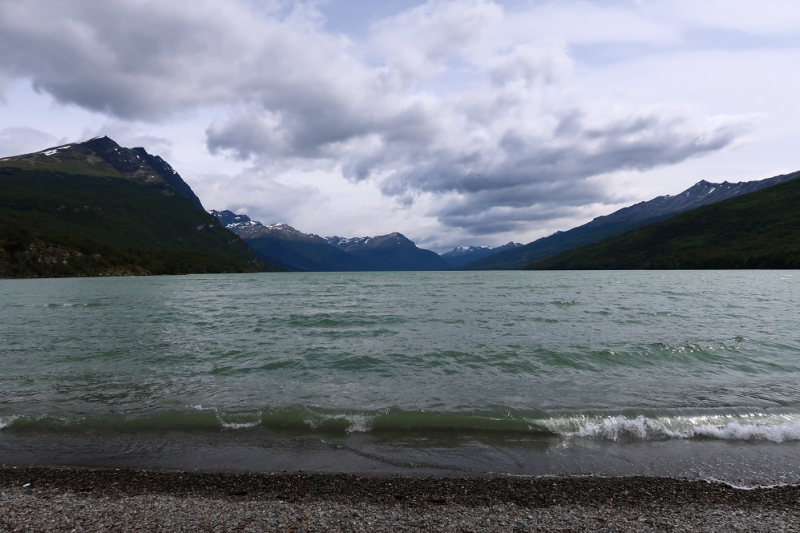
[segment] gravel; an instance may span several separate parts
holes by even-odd
[[[0,531],[459,531],[800,531],[800,487],[741,490],[721,484],[663,478],[516,478],[500,476],[439,477],[288,473],[237,473],[0,467]]]

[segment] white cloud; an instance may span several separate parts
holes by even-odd
[[[8,89],[9,84],[10,84],[8,79],[0,69],[0,105],[6,104],[6,93]]]
[[[167,161],[171,160],[173,156],[172,152],[173,140],[166,138],[157,136],[147,133],[147,130],[130,123],[117,120],[110,120],[105,122],[98,127],[84,129],[81,139],[89,139],[98,136],[105,135],[111,138],[121,146],[130,147],[144,147],[150,154],[160,156]]]
[[[219,2],[200,0],[187,4],[179,2],[156,3],[133,0],[110,0],[101,4],[85,0],[55,3],[44,0],[33,0],[24,3],[0,2],[0,60],[4,68],[13,75],[31,78],[36,89],[50,93],[58,100],[126,119],[138,118],[154,121],[172,118],[178,113],[210,105],[228,105],[255,98],[268,102],[285,91],[317,92],[321,89],[306,83],[319,78],[307,74],[322,69],[331,71],[348,62],[346,39],[324,33],[316,28],[312,13],[300,8],[281,18],[279,13],[260,10],[243,1]]]
[[[654,15],[654,5],[668,7],[671,3],[658,0],[644,2],[628,1],[612,2],[601,0],[568,0],[561,1],[527,2],[516,8],[512,8],[512,15],[508,18],[504,32],[507,38],[519,41],[534,35],[540,38],[553,39],[561,42],[575,44],[598,43],[634,43],[656,45],[667,45],[677,43],[681,37],[674,26],[664,23],[663,17]]]
[[[443,71],[448,63],[455,61],[470,62],[475,55],[480,53],[480,43],[499,26],[503,17],[503,10],[498,4],[484,0],[465,0],[457,2],[432,1],[375,24],[373,28],[373,42],[383,51],[390,71],[408,83],[423,80]]]
[[[63,138],[58,138],[48,133],[33,128],[25,127],[11,127],[0,130],[0,157],[31,153],[36,152],[51,147],[64,144],[68,141]]]
[[[208,207],[219,210],[229,209],[239,213],[249,214],[252,218],[267,223],[281,222],[295,224],[302,220],[304,211],[318,209],[325,204],[325,199],[319,189],[313,186],[295,185],[282,183],[265,171],[257,169],[248,169],[240,174],[233,176],[214,174],[198,174],[191,176],[194,189],[204,197],[213,199],[213,204]]]
[[[564,47],[545,42],[507,43],[497,28],[502,26],[504,13],[498,5],[480,1],[429,3],[374,26],[374,39],[386,53],[384,65],[369,72],[359,69],[368,82],[347,93],[328,91],[305,96],[303,108],[296,105],[294,96],[268,106],[263,101],[225,120],[216,121],[208,130],[209,148],[270,161],[282,158],[341,161],[347,179],[374,181],[386,195],[393,196],[406,206],[422,193],[459,193],[461,210],[454,216],[450,199],[438,214],[441,222],[484,234],[493,231],[484,225],[490,212],[495,218],[506,216],[508,229],[536,219],[532,205],[573,207],[601,199],[605,193],[601,186],[583,187],[586,193],[578,197],[565,193],[592,176],[633,169],[641,171],[677,163],[731,146],[747,128],[747,119],[734,117],[711,120],[666,107],[637,108],[618,101],[615,109],[593,107],[590,97],[570,87],[572,63]],[[468,72],[468,84],[443,96],[415,87],[413,82],[424,83],[455,71]],[[327,110],[315,117],[297,110]],[[326,107],[333,93],[339,105]],[[377,83],[377,79],[401,80],[397,83]]]
[[[394,223],[415,216],[412,227],[451,232],[452,238],[535,233],[557,221],[576,220],[620,194],[611,189],[618,175],[644,174],[736,148],[752,131],[754,105],[723,105],[757,82],[745,79],[722,87],[715,66],[699,63],[690,47],[708,45],[695,35],[712,26],[739,34],[769,34],[800,29],[798,9],[776,0],[760,13],[747,2],[711,0],[707,3],[610,1],[512,2],[507,6],[487,0],[432,0],[373,23],[363,40],[329,32],[314,4],[274,2],[262,6],[243,0],[152,3],[139,0],[49,2],[45,0],[0,1],[0,71],[14,79],[29,79],[36,90],[52,95],[60,104],[84,108],[107,117],[104,131],[124,144],[142,144],[161,155],[186,154],[179,138],[166,136],[167,124],[184,121],[205,131],[205,147],[221,161],[230,156],[228,179],[215,170],[204,173],[193,166],[191,185],[213,197],[205,203],[279,215],[301,227],[319,225],[323,213],[354,229],[359,224],[338,205],[360,206],[381,196],[381,208]],[[333,188],[356,196],[330,202]],[[715,100],[711,94],[722,89],[728,91]]]
[[[741,32],[772,36],[795,33],[800,29],[800,10],[797,3],[791,0],[763,0],[755,3],[745,0],[706,0],[699,2],[688,0],[660,0],[641,4],[640,11],[646,13],[652,20],[661,20],[668,24],[684,27],[693,27],[722,28]]]

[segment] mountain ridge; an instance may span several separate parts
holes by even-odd
[[[661,221],[698,207],[715,203],[777,185],[800,177],[800,171],[761,180],[733,183],[725,182],[717,184],[702,180],[675,196],[665,195],[620,209],[608,215],[600,216],[585,224],[538,239],[517,249],[500,252],[466,265],[462,269],[471,270],[520,269],[533,262],[549,257],[566,250],[619,235],[636,228]]]
[[[204,272],[245,272],[275,269],[256,258],[240,238],[220,225],[217,219],[207,214],[189,186],[166,161],[139,148],[123,148],[104,135],[81,143],[67,144],[33,153],[0,158],[0,277],[30,277],[169,274]]]
[[[107,136],[99,136],[80,143],[70,143],[27,154],[7,157],[0,159],[0,166],[7,167],[14,166],[19,168],[35,170],[50,170],[85,175],[115,176],[125,178],[168,195],[176,194],[190,200],[195,207],[204,211],[200,200],[177,172],[159,156],[150,155],[143,147],[127,148],[121,146]]]
[[[313,271],[346,271],[443,270],[448,268],[448,264],[432,251],[419,248],[401,233],[395,232],[389,234],[369,237],[322,237],[318,235],[304,233],[286,224],[265,225],[248,217],[226,210],[222,211],[210,210],[211,214],[218,218],[223,225],[243,238],[259,257],[296,270]]]
[[[590,269],[683,269],[800,268],[800,195],[800,180],[790,179],[774,185],[693,209],[657,223],[640,227],[609,239],[564,251],[556,255],[529,264],[526,268],[539,270]]]
[[[494,248],[487,245],[479,246],[459,246],[450,251],[440,254],[440,255],[448,264],[452,268],[458,268],[467,265],[485,257],[507,250],[512,250],[525,245],[511,241],[503,245]]]

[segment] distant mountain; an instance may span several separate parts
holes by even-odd
[[[376,237],[358,237],[354,238],[326,237],[328,243],[348,253],[351,257],[355,257],[359,264],[359,270],[378,271],[429,271],[444,270],[448,268],[448,264],[436,253],[428,250],[418,248],[413,242],[400,233],[395,232],[390,234]]]
[[[554,255],[562,251],[598,241],[624,233],[630,230],[670,218],[686,211],[773,186],[800,177],[800,171],[759,181],[715,184],[703,180],[676,196],[662,196],[621,209],[609,215],[598,217],[584,225],[539,239],[519,248],[496,253],[467,265],[462,268],[473,270],[520,269],[531,263]]]
[[[256,258],[241,239],[222,227],[217,220],[203,211],[200,201],[176,171],[161,158],[149,154],[142,148],[123,148],[107,137],[99,137],[86,142],[64,145],[34,153],[0,159],[0,277],[84,276],[134,274],[168,274],[202,272],[242,272],[270,268]]]
[[[286,224],[265,225],[246,216],[227,211],[212,211],[211,214],[218,218],[223,225],[240,236],[259,257],[274,264],[278,264],[290,269],[304,271],[347,271],[444,270],[448,265],[434,252],[418,248],[414,243],[398,233],[375,237],[358,237],[354,238],[332,237],[323,238],[317,235],[303,233]]]
[[[297,271],[348,271],[359,270],[356,260],[343,251],[329,244],[322,238],[313,234],[305,234],[286,224],[275,224],[267,226],[252,220],[246,215],[238,215],[229,211],[218,211],[212,210],[208,212],[218,218],[223,225],[241,237],[250,247],[257,256],[264,261]]]
[[[572,249],[528,265],[532,269],[722,269],[745,268],[800,268],[800,180],[794,179],[776,185],[688,211],[664,221],[648,225],[599,242]]]
[[[330,237],[325,237],[325,241],[329,244],[338,248],[346,252],[356,250],[370,243],[373,238],[371,237],[355,237],[349,238],[334,236]]]
[[[264,227],[260,222],[251,220],[247,215],[239,215],[227,210],[220,212],[214,210],[210,210],[209,213],[218,219],[223,226],[230,230],[247,228],[248,227]]]
[[[479,246],[460,246],[448,252],[441,254],[441,256],[448,264],[452,268],[457,268],[479,260],[502,251],[515,249],[524,246],[513,241],[499,247]]]

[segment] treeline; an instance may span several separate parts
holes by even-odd
[[[561,253],[555,256],[527,265],[529,269],[800,269],[800,179],[791,181],[690,211],[669,220],[636,229],[622,235]]]
[[[219,255],[186,252],[176,253],[118,248],[90,240],[78,239],[63,235],[35,233],[26,229],[8,228],[0,231],[0,278],[58,277],[108,276],[129,275],[167,275],[197,273],[256,272],[255,266]]]
[[[74,175],[47,171],[0,168],[0,277],[41,277],[207,273],[218,272],[248,272],[273,269],[257,259],[243,241],[220,225],[214,217],[196,208],[187,198],[166,195],[125,179],[110,177]]]

